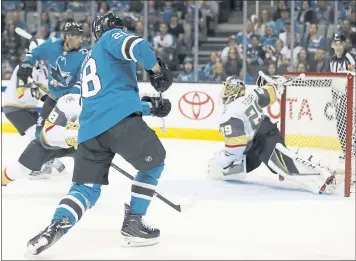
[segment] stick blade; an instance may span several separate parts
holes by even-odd
[[[15,30],[16,33],[21,36],[29,40],[32,38],[32,35],[24,30],[18,27],[16,27]]]

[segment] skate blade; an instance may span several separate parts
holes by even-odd
[[[34,244],[28,243],[26,253],[26,255],[37,255],[41,253],[43,251],[39,251],[38,252],[39,248],[46,246],[48,243],[47,239],[42,237],[42,238],[39,239],[38,242]]]
[[[138,238],[139,237],[123,236],[122,234],[121,246],[124,247],[142,247],[155,245],[159,243],[159,237],[150,239]]]

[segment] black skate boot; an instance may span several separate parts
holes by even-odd
[[[68,217],[63,217],[59,222],[53,221],[52,222],[46,229],[30,240],[27,244],[27,252],[28,254],[37,255],[39,254],[51,246],[55,243],[65,234],[64,229],[67,228],[71,227],[71,222]]]
[[[130,205],[125,204],[125,216],[121,232],[124,238],[123,246],[133,247],[138,246],[148,246],[156,244],[159,242],[160,230],[155,228],[151,228],[149,225],[145,224],[142,215],[136,215],[131,213]]]

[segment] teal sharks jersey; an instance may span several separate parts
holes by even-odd
[[[126,32],[120,29],[114,29],[105,32],[91,50],[83,63],[81,80],[82,96],[82,111],[79,118],[80,127],[78,137],[78,142],[80,143],[97,136],[109,129],[131,114],[137,112],[144,114],[138,91],[138,86],[136,72],[136,62],[140,63],[146,70],[151,70],[156,63],[156,57],[148,42],[140,37]]]
[[[49,92],[58,99],[62,96],[69,93],[80,93],[80,71],[82,63],[88,53],[87,49],[73,50],[69,52],[64,51],[63,46],[64,38],[51,38],[32,50],[32,53],[27,53],[24,61],[29,61],[33,66],[37,61],[44,60],[48,62],[48,69],[49,73],[48,82]]]

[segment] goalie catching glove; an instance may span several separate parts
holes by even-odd
[[[79,124],[76,119],[72,119],[74,120],[71,120],[67,123],[65,135],[65,140],[68,146],[74,147],[76,150],[78,146],[78,136]]]
[[[286,87],[292,84],[293,80],[292,79],[288,80],[286,77],[282,76],[268,76],[264,73],[261,71],[259,71],[259,75],[256,83],[258,87],[262,87],[263,86],[268,85],[272,86],[275,90],[275,92],[280,94],[281,96],[284,92]]]
[[[165,92],[172,84],[173,80],[173,76],[167,65],[159,58],[157,58],[157,62],[160,66],[161,70],[162,71],[154,73],[152,70],[146,70],[149,74],[150,78],[150,82],[153,87],[154,87],[156,91],[161,92]]]
[[[152,116],[160,117],[161,118],[165,117],[170,113],[171,109],[171,101],[170,103],[169,99],[163,99],[163,104],[162,106],[160,97],[155,97],[143,96],[141,100],[149,103],[150,107],[150,111]]]

